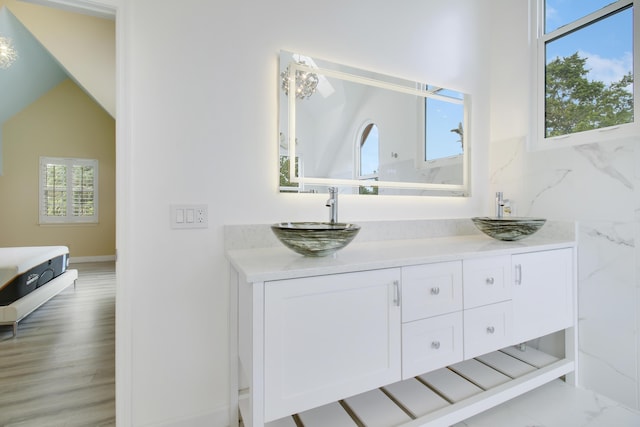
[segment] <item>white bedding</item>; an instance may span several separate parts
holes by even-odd
[[[0,288],[5,284],[19,275],[40,264],[57,257],[69,253],[68,247],[64,246],[40,246],[38,247],[10,247],[0,248]]]

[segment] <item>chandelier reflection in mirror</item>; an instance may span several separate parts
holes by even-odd
[[[301,99],[309,98],[315,92],[319,82],[318,74],[303,70],[296,70],[295,75],[295,92],[296,98]],[[290,78],[289,73],[289,66],[281,73],[282,83],[282,89],[288,97],[289,91]],[[298,64],[307,65],[306,61],[297,61]]]
[[[11,39],[7,37],[0,36],[0,69],[7,69],[14,63],[18,56]]]

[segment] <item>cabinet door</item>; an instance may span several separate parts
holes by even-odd
[[[401,379],[399,268],[382,270],[293,279],[265,283],[264,359],[265,363],[264,387],[265,403],[265,421],[269,421],[366,391]]]
[[[503,301],[511,300],[512,285],[511,276],[511,258],[508,254],[503,256],[489,257],[465,260],[463,262],[463,278],[464,308],[466,309]]]
[[[572,326],[574,313],[573,300],[573,252],[571,248],[521,254],[512,256],[514,285],[513,290],[514,316],[514,336],[515,342],[524,342]]]
[[[402,267],[402,321],[407,322],[461,310],[462,306],[462,261],[457,261]]]
[[[463,330],[462,311],[452,313],[402,324],[402,374],[404,380],[461,361],[463,357]]]

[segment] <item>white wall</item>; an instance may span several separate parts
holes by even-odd
[[[181,1],[129,0],[119,9],[121,96],[118,105],[119,146],[118,299],[118,425],[152,426],[165,425],[224,425],[226,421],[228,363],[227,358],[227,266],[223,255],[223,224],[269,223],[281,220],[323,220],[328,214],[324,205],[326,194],[278,194],[277,146],[278,52],[283,48],[415,80],[423,80],[473,94],[472,198],[365,197],[345,196],[341,201],[341,218],[350,221],[393,219],[468,217],[489,212],[484,198],[488,192],[488,69],[484,53],[489,35],[487,1],[467,0],[407,0],[402,2],[329,0],[319,3],[282,0],[263,2],[245,0],[223,1],[185,0]],[[206,203],[209,207],[209,228],[205,230],[170,230],[168,206],[172,203]]]
[[[579,250],[578,267],[579,325],[579,376],[581,384],[631,407],[638,408],[640,399],[638,374],[640,355],[638,350],[639,286],[638,276],[640,256],[635,243],[640,236],[640,137],[531,153],[525,150],[530,103],[528,94],[530,73],[528,53],[528,25],[527,2],[514,2],[510,0],[494,0],[491,81],[491,139],[490,196],[495,191],[505,191],[505,197],[515,200],[518,215],[578,221]]]

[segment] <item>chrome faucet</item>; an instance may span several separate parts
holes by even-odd
[[[328,187],[330,198],[326,201],[326,206],[330,208],[330,224],[334,224],[338,222],[338,187]]]
[[[503,218],[504,211],[504,207],[503,192],[496,192],[495,205],[496,213],[496,217],[499,218]]]

